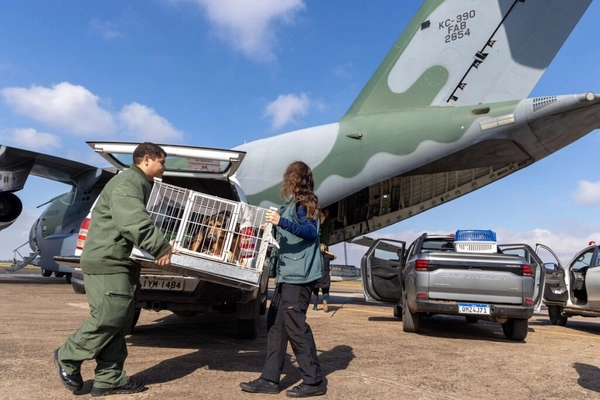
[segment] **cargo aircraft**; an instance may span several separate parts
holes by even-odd
[[[303,160],[313,168],[317,193],[322,205],[328,207],[335,223],[331,244],[351,239],[399,222],[474,191],[531,165],[600,127],[600,94],[589,92],[580,94],[526,98],[530,93],[590,4],[592,0],[470,0],[425,0],[418,11],[344,116],[336,123],[291,132],[247,143],[232,149],[244,155],[243,161],[230,179],[240,185],[249,203],[264,206],[280,203],[279,190],[284,169],[292,160]],[[54,255],[74,254],[75,240],[81,223],[104,185],[114,174],[116,170],[104,169],[53,156],[0,145],[0,230],[10,226],[22,211],[21,201],[14,193],[23,188],[30,174],[71,185],[69,192],[52,200],[33,226],[27,243],[32,253],[14,262],[13,271],[39,256],[43,273],[69,273],[70,269],[53,262]]]

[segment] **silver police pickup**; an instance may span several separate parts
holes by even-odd
[[[476,322],[480,319],[501,323],[506,339],[517,341],[525,340],[528,332],[528,319],[541,308],[545,278],[545,268],[533,249],[525,244],[496,245],[495,234],[491,231],[458,231],[452,235],[431,235],[424,233],[406,249],[405,242],[388,239],[376,239],[361,260],[361,268],[365,298],[369,301],[394,303],[394,317],[401,318],[404,332],[418,332],[422,316],[441,314],[463,316],[467,322]],[[489,241],[456,240],[465,233],[472,238],[478,232],[489,236]]]

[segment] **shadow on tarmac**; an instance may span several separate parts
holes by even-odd
[[[583,388],[597,392],[600,392],[600,368],[592,365],[580,363],[574,363],[573,366],[579,375],[578,384]]]
[[[246,371],[255,372],[258,379],[266,356],[262,350],[250,353],[240,353],[239,348],[231,347],[226,353],[219,349],[215,349],[211,346],[191,353],[165,360],[154,366],[132,376],[133,380],[142,381],[148,384],[158,384],[181,379],[199,369],[203,369],[227,371]],[[339,370],[345,370],[355,357],[351,346],[339,345],[328,351],[320,352],[318,356],[325,376]],[[292,386],[302,379],[293,356],[287,354],[282,374],[283,379],[279,382],[282,390]]]

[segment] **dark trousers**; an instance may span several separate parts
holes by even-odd
[[[316,347],[311,329],[306,320],[306,314],[310,300],[314,282],[308,284],[298,285],[283,283],[276,285],[275,291],[268,314],[268,340],[266,361],[261,375],[263,379],[278,383],[285,359],[288,340],[299,365],[301,375],[304,383],[309,384],[319,384],[323,379],[321,369],[317,358]]]

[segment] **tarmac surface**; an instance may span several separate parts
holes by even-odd
[[[545,309],[531,319],[527,338],[523,343],[505,340],[500,325],[481,321],[470,325],[461,317],[436,316],[422,321],[422,334],[402,333],[400,320],[393,318],[392,307],[365,303],[359,286],[341,289],[333,282],[329,312],[308,310],[308,321],[313,330],[322,369],[330,384],[325,399],[600,399],[600,319],[570,318],[566,327],[550,325]],[[264,362],[266,343],[265,316],[257,340],[246,340],[236,337],[236,320],[232,315],[212,313],[189,319],[182,319],[168,312],[143,311],[134,333],[127,338],[129,354],[125,369],[133,379],[145,382],[149,390],[133,395],[114,395],[113,399],[285,399],[285,391],[300,383],[300,374],[290,348],[282,376],[281,393],[274,395],[249,394],[239,390],[239,382],[257,379]],[[75,399],[81,396],[88,398],[93,382],[94,361],[86,362],[81,370],[86,384],[79,393],[72,394],[60,384],[51,354],[86,318],[89,313],[85,296],[76,294],[62,279],[41,277],[38,269],[9,275],[0,269],[0,399]]]

